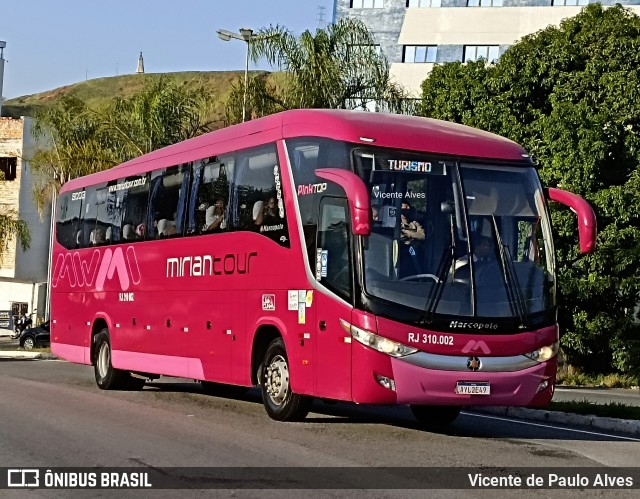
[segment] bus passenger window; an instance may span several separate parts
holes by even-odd
[[[151,173],[151,190],[149,202],[148,221],[150,222],[147,227],[149,237],[169,237],[182,234],[182,219],[184,215],[184,207],[186,203],[187,189],[183,184],[188,184],[188,176],[185,181],[185,174],[189,169],[189,165],[179,165]]]
[[[241,230],[258,232],[285,247],[290,247],[282,186],[282,180],[275,145],[271,144],[266,146],[243,151],[238,154],[238,166],[235,179],[232,211],[233,215],[233,224]]]
[[[190,196],[186,227],[188,234],[199,234],[219,232],[228,230],[230,226],[228,205],[230,193],[229,179],[233,174],[234,159],[233,155],[222,155],[195,161],[192,185],[192,191]]]

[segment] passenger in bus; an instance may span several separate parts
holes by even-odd
[[[379,222],[379,212],[377,207],[376,206],[372,206],[371,208],[372,218],[373,222]]]
[[[106,234],[104,228],[99,227],[91,231],[89,240],[91,245],[95,246],[104,245],[106,242]]]
[[[425,237],[425,232],[423,227],[417,220],[415,211],[409,203],[403,202],[401,206],[400,229],[400,267],[400,276],[404,277],[423,273],[421,262],[423,257],[423,249],[421,244]]]
[[[403,202],[401,209],[401,238],[405,245],[411,245],[413,242],[425,240],[425,231],[421,224],[417,221],[415,211],[409,203]]]
[[[205,219],[204,232],[212,232],[226,229],[225,206],[223,199],[217,199],[213,205],[208,207],[205,212]]]
[[[482,235],[472,235],[471,239],[473,256],[473,261],[477,263],[483,264],[495,261],[495,254],[492,240],[490,237]],[[467,265],[468,265],[469,261],[468,255],[464,255],[455,261],[455,269],[458,269]]]
[[[173,220],[165,219],[161,219],[158,221],[157,228],[159,237],[168,237],[176,235],[177,231],[175,222]]]
[[[253,212],[255,225],[259,227],[276,225],[280,220],[277,209],[277,204],[275,196],[270,196],[265,204],[260,201],[255,203]]]
[[[135,241],[137,238],[136,230],[132,224],[127,224],[123,226],[122,232],[122,236],[124,241]]]

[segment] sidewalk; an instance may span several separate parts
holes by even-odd
[[[35,351],[33,352],[24,350],[20,348],[18,339],[13,339],[9,336],[0,336],[0,359],[41,359],[46,360],[57,359],[57,357],[49,352]]]

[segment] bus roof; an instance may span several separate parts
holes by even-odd
[[[265,143],[280,138],[319,136],[356,143],[448,155],[516,162],[529,161],[529,157],[524,149],[515,142],[500,136],[464,125],[428,118],[361,111],[316,109],[299,109],[286,111],[214,131],[146,154],[103,172],[91,175],[91,184],[135,174],[136,169],[146,163],[164,163],[173,158],[173,165],[209,156],[208,149],[219,144],[255,135],[261,132],[271,132]],[[62,191],[77,189],[87,184],[87,180],[74,179],[64,185]]]

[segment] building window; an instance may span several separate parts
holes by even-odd
[[[408,63],[435,63],[437,56],[437,46],[412,46],[406,45],[404,48],[403,62]]]
[[[434,8],[441,7],[441,0],[407,0],[406,5],[409,8],[417,8],[415,7],[427,8],[429,7]]]
[[[383,8],[383,0],[351,0],[351,8],[358,9],[364,9]]]
[[[464,48],[463,62],[467,62],[472,61],[476,61],[482,58],[491,63],[498,59],[499,55],[499,46],[484,46],[466,45]]]
[[[552,0],[552,5],[555,6],[582,6],[587,5],[589,4],[589,0]]]
[[[15,180],[16,177],[17,159],[16,157],[0,157],[0,172],[2,172],[2,175],[0,175],[0,179],[8,181]]]
[[[467,0],[467,7],[503,7],[503,0]]]

